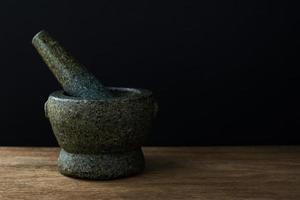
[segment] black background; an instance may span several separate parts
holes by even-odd
[[[130,1],[113,0],[91,1],[52,1],[48,0],[38,1],[2,0],[0,4],[0,44],[1,76],[0,80],[1,92],[1,122],[0,145],[56,145],[56,141],[51,131],[49,123],[44,116],[43,105],[50,93],[60,88],[55,79],[35,51],[31,44],[31,38],[42,29],[47,30],[106,85],[145,88],[153,90],[160,107],[160,111],[153,132],[148,141],[148,145],[234,145],[257,144],[300,144],[298,137],[300,112],[298,59],[299,51],[299,22],[298,7],[287,1],[268,1],[264,0],[242,1],[227,0],[191,1],[134,0]]]

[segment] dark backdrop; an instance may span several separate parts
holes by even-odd
[[[297,134],[299,130],[299,74],[296,69],[299,65],[298,57],[299,53],[299,22],[298,7],[287,1],[256,0],[248,1],[218,0],[200,1],[166,0],[138,0],[124,1],[118,0],[84,1],[48,0],[38,1],[2,0],[0,4],[0,16],[1,100],[1,122],[0,145],[56,145],[56,141],[44,116],[43,105],[49,93],[61,88],[31,45],[32,36],[42,29],[46,29],[68,49],[100,79],[106,86],[117,86],[147,88],[153,91],[160,106],[160,111],[153,132],[148,141],[150,145],[225,145],[262,144],[300,144]]]

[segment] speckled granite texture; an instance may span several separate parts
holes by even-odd
[[[151,129],[152,122],[156,112],[157,108],[151,92],[147,90],[123,88],[109,88],[113,98],[102,100],[88,100],[78,97],[73,97],[66,95],[63,90],[55,92],[50,95],[45,105],[45,109],[46,115],[49,119],[54,133],[62,150],[59,159],[59,169],[62,174],[74,177],[90,179],[110,179],[132,175],[141,172],[144,167],[144,159],[141,151],[141,147]]]
[[[77,97],[81,97],[87,99],[103,99],[110,98],[111,96],[110,92],[104,87],[96,77],[92,74],[81,64],[68,52],[60,45],[58,41],[53,38],[45,31],[41,31],[35,35],[32,40],[32,43],[51,71],[63,88],[66,93],[72,96]]]
[[[157,110],[157,106],[150,91],[141,89],[119,88],[108,88],[103,86],[96,77],[89,73],[85,67],[79,63],[54,39],[46,32],[46,31],[42,31],[33,36],[32,43],[56,78],[64,90],[52,93],[45,104],[45,112],[50,121],[54,133],[59,144],[62,149],[59,156],[58,163],[59,171],[65,175],[79,178],[92,179],[111,179],[129,176],[141,172],[145,165],[141,146],[145,140],[151,128],[152,121]]]
[[[143,171],[145,164],[143,154],[140,148],[140,149],[123,152],[108,153],[94,154],[75,154],[69,153],[62,149],[59,156],[58,161],[58,167],[60,172],[65,175],[77,178],[90,179],[99,179],[106,180],[129,176],[137,174]]]

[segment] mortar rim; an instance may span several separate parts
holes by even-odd
[[[134,100],[138,99],[147,98],[151,97],[153,94],[150,90],[146,89],[137,88],[117,87],[106,87],[108,90],[113,91],[125,92],[129,92],[131,95],[117,96],[111,98],[105,99],[86,99],[81,97],[77,97],[66,95],[64,90],[58,90],[51,93],[48,98],[49,98],[60,101],[65,101],[84,102],[112,102],[124,100]]]

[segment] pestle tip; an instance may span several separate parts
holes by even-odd
[[[49,35],[47,31],[43,30],[39,31],[37,34],[36,33],[32,39],[32,44],[34,45],[38,39],[39,40],[41,38],[42,38],[46,36],[47,37]]]

